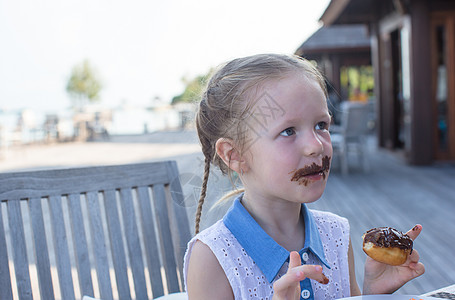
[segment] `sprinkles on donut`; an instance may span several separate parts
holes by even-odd
[[[363,251],[374,260],[387,264],[396,266],[405,263],[408,257],[412,253],[413,241],[407,234],[390,227],[379,227],[368,230],[363,236]]]

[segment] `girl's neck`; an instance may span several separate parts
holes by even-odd
[[[304,247],[305,236],[304,235],[304,221],[301,212],[301,204],[277,199],[265,199],[258,196],[251,197],[250,195],[245,192],[242,201],[243,205],[265,232],[275,240],[279,244],[286,249],[290,251],[294,250],[298,251]]]

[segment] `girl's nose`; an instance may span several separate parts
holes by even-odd
[[[322,154],[324,151],[324,146],[320,136],[316,135],[318,134],[314,132],[307,132],[309,133],[305,134],[304,139],[301,141],[303,154],[306,156],[316,156]]]

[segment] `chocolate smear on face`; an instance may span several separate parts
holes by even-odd
[[[312,180],[308,178],[305,176],[312,175],[321,174],[324,180],[326,179],[330,166],[330,162],[331,158],[327,156],[325,156],[322,160],[322,165],[318,165],[315,163],[312,164],[304,167],[293,172],[293,177],[292,175],[291,181],[296,181],[300,185],[302,185],[307,186],[311,181]]]

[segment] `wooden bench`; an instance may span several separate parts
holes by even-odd
[[[104,299],[148,299],[183,290],[183,278],[182,273],[183,257],[190,234],[187,215],[176,163],[172,161],[162,162],[38,171],[7,173],[0,173],[0,299],[78,299],[85,295]]]

